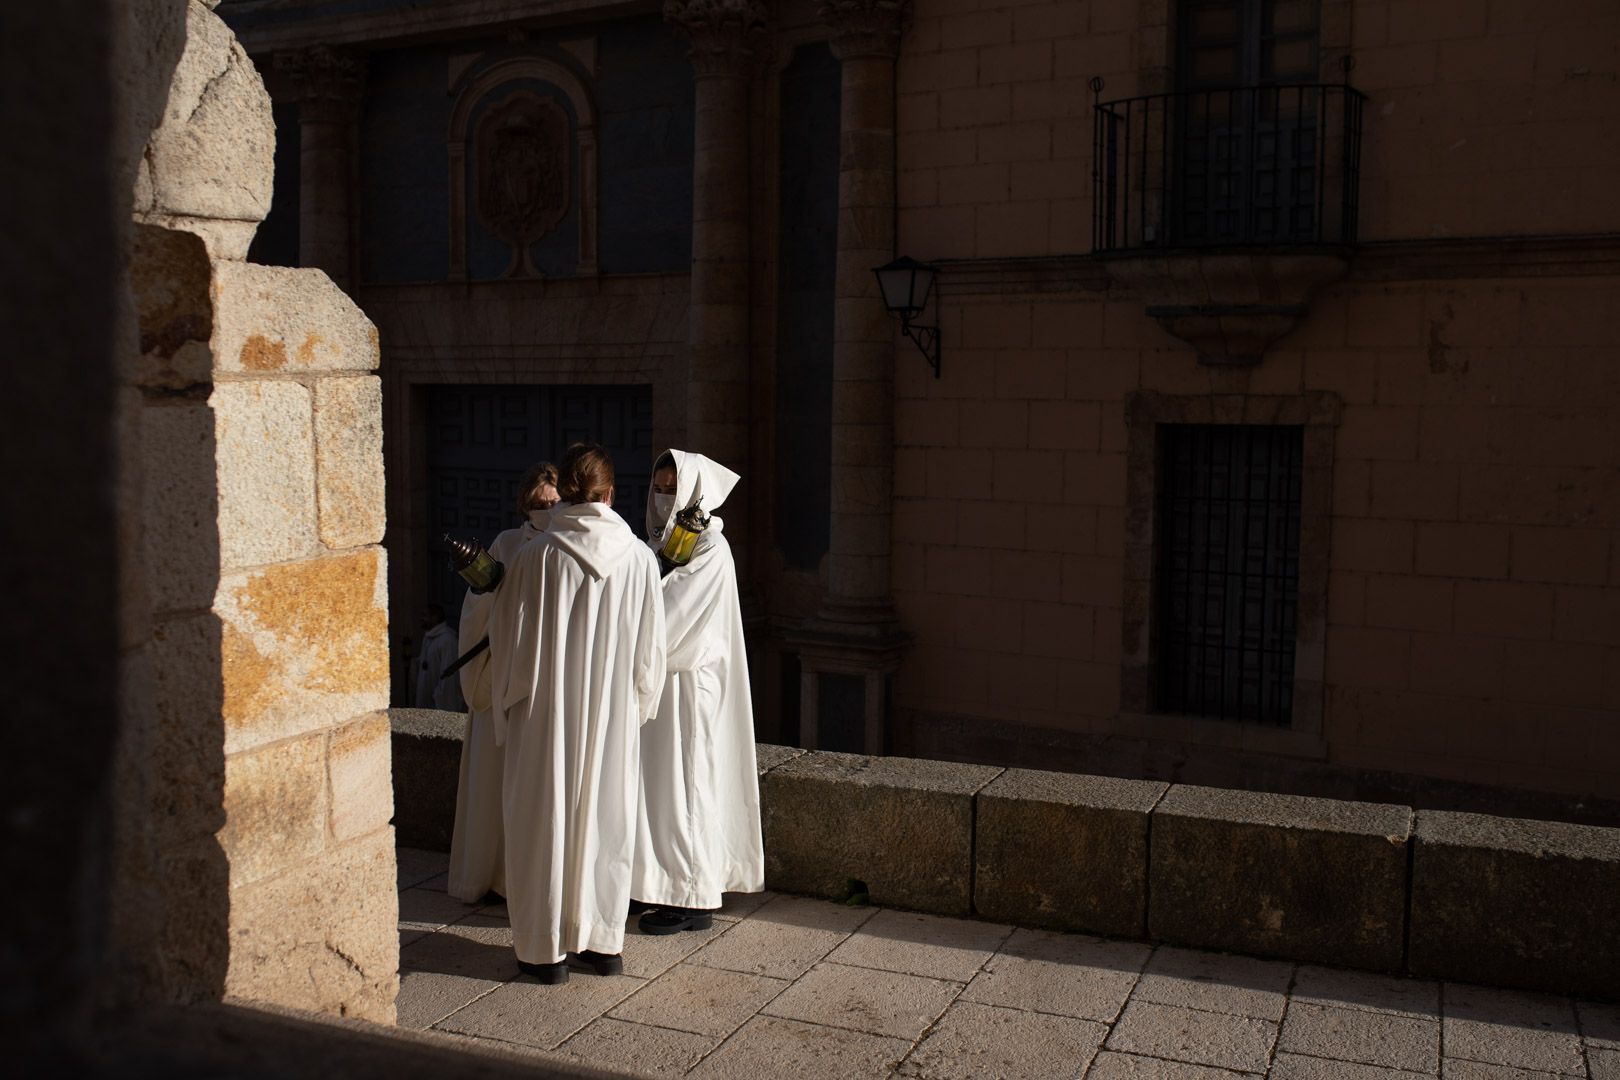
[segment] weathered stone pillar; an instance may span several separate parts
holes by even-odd
[[[667,0],[664,16],[690,39],[695,76],[694,188],[687,405],[687,448],[705,454],[739,471],[747,484],[750,471],[748,456],[749,196],[749,95],[755,49],[765,30],[765,8],[756,0]],[[739,512],[728,523],[745,519]]]
[[[872,270],[893,258],[895,199],[895,71],[905,0],[826,0],[819,11],[832,30],[831,47],[842,66],[832,412],[832,492],[826,599],[821,613],[805,627],[798,641],[804,678],[800,725],[805,746],[816,746],[838,714],[859,709],[866,753],[883,752],[888,709],[887,683],[903,643],[890,592],[890,542],[893,478],[893,392],[894,328],[882,302]]]
[[[300,213],[299,230],[300,266],[323,269],[341,289],[352,286],[352,216],[350,144],[365,80],[365,55],[318,46],[277,57],[277,67],[287,73],[296,89],[299,109],[300,147]]]

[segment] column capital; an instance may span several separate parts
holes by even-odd
[[[321,102],[345,105],[357,104],[363,94],[367,67],[366,55],[362,52],[319,45],[293,52],[275,54],[275,69],[286,76],[300,102]]]
[[[893,58],[897,56],[902,28],[909,11],[910,0],[822,0],[818,10],[819,18],[832,29],[830,44],[834,56],[840,60],[867,57]]]
[[[761,0],[665,0],[663,11],[664,19],[677,28],[691,43],[690,57],[697,75],[744,77],[752,73],[756,49],[765,35],[768,25],[768,8]]]

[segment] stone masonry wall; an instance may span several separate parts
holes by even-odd
[[[378,341],[372,324],[319,270],[260,267],[239,261],[269,203],[272,133],[269,98],[245,53],[208,6],[193,1],[187,11],[185,47],[162,122],[148,145],[136,187],[136,232],[130,274],[142,340],[128,379],[138,389],[144,492],[140,516],[151,610],[155,726],[148,781],[151,813],[162,903],[161,951],[168,997],[229,997],[392,1021],[397,980],[397,941],[387,701],[387,622]]]
[[[1594,232],[1620,230],[1620,187],[1612,182],[1620,145],[1594,134],[1620,121],[1614,41],[1620,34],[1620,10],[1602,0],[1423,0],[1327,0],[1322,9],[1322,82],[1340,81],[1338,58],[1348,50],[1356,60],[1348,81],[1370,98],[1366,106],[1360,232],[1362,240]],[[1091,246],[1092,76],[1104,78],[1103,101],[1168,90],[1164,74],[1171,57],[1171,0],[917,0],[898,65],[899,248],[921,259],[1086,253]]]
[[[1609,312],[1620,299],[1620,277],[1576,278],[1344,283],[1314,302],[1307,320],[1250,371],[1213,371],[1142,315],[1140,301],[1081,292],[1026,296],[948,296],[943,308],[945,374],[938,382],[914,356],[898,356],[895,557],[896,602],[917,645],[899,672],[895,703],[907,711],[984,717],[1071,732],[1118,733],[1126,506],[1125,395],[1143,389],[1172,395],[1336,393],[1344,405],[1334,440],[1324,734],[1331,763],[1575,794],[1620,795],[1620,373]]]

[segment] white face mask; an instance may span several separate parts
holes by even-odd
[[[652,504],[655,515],[662,520],[667,520],[674,507],[675,496],[665,494],[653,493],[652,498]]]

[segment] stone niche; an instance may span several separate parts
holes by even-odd
[[[1182,250],[1114,255],[1105,260],[1112,279],[1142,298],[1146,314],[1156,320],[1167,332],[1192,346],[1202,364],[1237,365],[1258,363],[1271,344],[1293,330],[1307,316],[1309,301],[1323,288],[1347,274],[1349,262],[1348,248],[1294,248],[1215,251]]]

